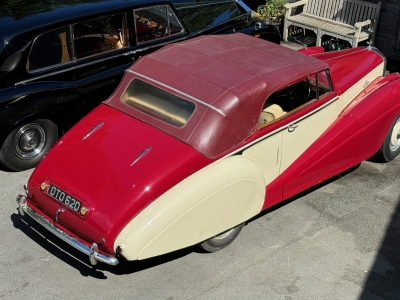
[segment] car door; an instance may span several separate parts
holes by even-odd
[[[183,37],[186,32],[170,6],[164,4],[123,11],[111,12],[89,17],[41,34],[35,40],[28,59],[27,66],[28,73],[42,81],[62,82],[64,87],[75,90],[79,101],[75,101],[75,107],[74,122],[110,96],[117,86],[125,70],[139,57],[155,50],[165,44]],[[147,40],[138,39],[137,29],[139,25],[147,29]],[[134,18],[140,13],[142,24]]]
[[[182,38],[186,32],[170,6],[165,4],[131,9],[125,13],[101,16],[93,19],[73,24],[75,51],[77,62],[84,60],[76,75],[77,85],[84,101],[84,106],[86,111],[90,110],[106,97],[110,96],[118,84],[124,71],[139,57],[153,51],[174,40]]]
[[[127,33],[126,13],[122,12],[117,13],[109,13],[76,22],[40,33],[34,40],[26,62],[27,78],[22,82],[24,86],[35,83],[37,91],[44,91],[39,85],[44,85],[47,90],[57,90],[59,99],[51,100],[55,104],[50,107],[60,118],[64,118],[63,123],[66,129],[111,94],[118,84],[125,69],[129,67],[132,62],[129,40]],[[49,100],[43,99],[47,104],[47,108],[50,108]],[[64,95],[68,95],[67,99]]]
[[[336,102],[337,98],[332,89],[328,73],[324,71],[318,74],[310,76],[283,89],[271,95],[266,101],[258,124],[260,132],[264,130],[267,134],[257,142],[242,153],[251,158],[260,168],[264,176],[267,189],[265,207],[270,206],[280,201],[286,196],[283,194],[286,172],[308,147],[314,143],[318,138],[334,121],[338,115],[338,110]],[[272,125],[275,129],[271,132]]]
[[[104,14],[71,24],[73,44],[73,54],[76,65],[73,76],[75,83],[81,97],[80,108],[82,115],[87,113],[101,102],[108,98],[115,89],[123,75],[124,70],[128,68],[136,58],[131,51],[132,46],[129,38],[126,12]]]
[[[302,177],[305,181],[308,176],[304,176],[307,172],[306,168],[310,165],[309,158],[313,156],[313,153],[306,152],[313,146],[317,144],[318,139],[337,121],[340,110],[337,103],[339,98],[334,92],[333,94],[328,72],[324,71],[315,75],[307,77],[307,81],[311,90],[316,92],[315,97],[306,103],[290,112],[294,118],[286,127],[283,132],[282,141],[282,157],[280,170],[283,186],[283,200],[301,191],[300,185],[294,186],[289,184],[296,178]],[[314,157],[317,160],[321,157]],[[299,189],[294,192],[295,188]]]
[[[318,74],[312,75],[301,81],[290,86],[276,95],[271,96],[275,99],[267,100],[268,101],[276,102],[281,106],[285,112],[285,118],[290,118],[290,122],[284,127],[282,138],[282,157],[280,169],[280,174],[284,173],[300,156],[334,121],[337,117],[339,112],[336,102],[337,98],[332,92],[328,74],[324,70]]]

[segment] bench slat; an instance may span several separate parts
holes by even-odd
[[[328,19],[331,19],[335,21],[339,21],[340,20],[340,16],[342,12],[344,3],[343,4],[343,0],[336,0],[336,4],[332,13],[331,17]]]
[[[347,25],[343,25],[335,22],[329,23],[322,19],[317,18],[303,14],[304,15],[299,15],[294,17],[294,20],[307,25],[310,26],[323,29],[324,31],[335,32],[341,35],[346,36],[349,38],[353,38],[354,36],[355,31],[355,27]]]
[[[331,5],[328,4],[330,3],[324,2],[325,3],[323,15],[324,18],[328,18],[329,13],[332,8]]]
[[[348,24],[353,25],[355,24],[356,11],[357,9],[356,4],[352,3],[351,4],[351,9],[348,16],[348,21],[344,23]]]

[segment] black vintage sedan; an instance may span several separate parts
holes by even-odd
[[[194,37],[203,34],[220,34],[241,32],[274,42],[279,43],[280,35],[276,28],[256,23],[251,18],[251,10],[240,0],[217,1],[203,0],[178,0],[166,1],[144,0],[62,0],[58,1],[44,0],[32,2],[27,0],[19,1],[5,0],[0,13],[0,163],[9,170],[19,171],[35,167],[58,138],[85,114],[110,96],[118,84],[125,70],[139,57],[151,52],[166,44]]]

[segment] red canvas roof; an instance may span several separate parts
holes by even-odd
[[[113,99],[109,101],[115,106],[167,132],[188,143],[208,157],[215,157],[225,152],[239,144],[256,130],[257,122],[265,100],[270,94],[292,82],[328,67],[325,62],[281,46],[243,34],[233,34],[229,35],[221,35],[203,36],[183,42],[166,46],[159,50],[138,60],[132,67],[128,69],[123,81]],[[118,99],[133,78],[138,78],[176,95],[185,98],[185,94],[195,98],[196,108],[195,113],[184,127],[177,128],[139,112],[120,103]]]

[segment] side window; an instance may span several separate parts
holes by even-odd
[[[329,73],[325,70],[315,74],[311,75],[306,78],[272,94],[268,98],[265,103],[258,122],[258,128],[263,128],[266,124],[281,118],[288,114],[293,112],[319,99],[332,91]]]
[[[308,80],[310,87],[315,93],[316,94],[315,98],[319,99],[332,91],[330,79],[328,72],[324,70],[319,73],[308,76]]]
[[[90,20],[74,24],[73,27],[74,44],[75,48],[76,58],[79,59],[127,47],[126,26],[125,18],[124,14],[117,14],[115,15],[103,16]]]
[[[72,55],[70,35],[69,27],[66,26],[40,35],[35,39],[30,52],[29,57],[27,61],[26,66],[27,71],[32,71],[61,64],[70,62],[73,58]]]
[[[161,5],[159,6],[149,7],[141,9],[134,10],[135,29],[136,35],[136,40],[137,44],[138,44],[153,40],[171,36],[183,32],[183,28],[179,22],[175,15],[169,6],[165,5]]]
[[[208,1],[211,3],[200,1],[196,1],[197,3],[191,3],[192,5],[189,6],[185,5],[181,7],[177,8],[180,16],[190,31],[190,32],[194,32],[215,26],[216,25],[229,21],[236,18],[244,13],[239,3],[235,1]],[[257,1],[261,3],[266,1]],[[199,2],[204,2],[202,3],[198,3]]]

